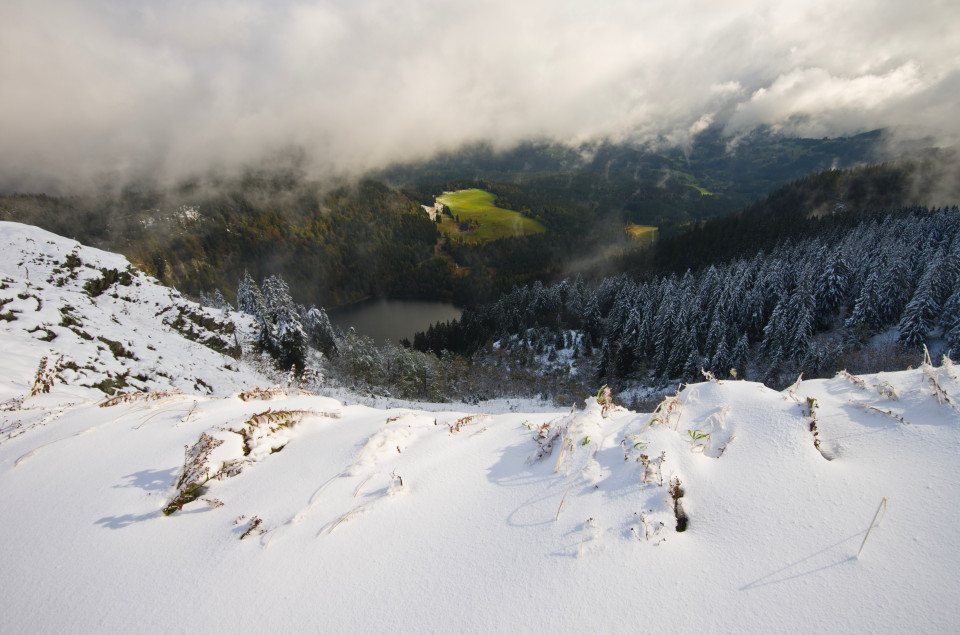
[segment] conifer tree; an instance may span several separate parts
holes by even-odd
[[[681,378],[690,383],[702,378],[701,371],[703,367],[703,360],[698,350],[694,348],[689,353],[683,365],[681,372]]]
[[[263,294],[265,309],[264,316],[257,315],[258,323],[258,344],[272,355],[283,369],[295,367],[302,372],[305,365],[307,338],[286,284],[280,276],[271,276],[263,281]]]
[[[332,357],[336,355],[336,336],[329,318],[324,309],[311,306],[304,318],[304,328],[311,345],[328,357]]]
[[[709,369],[713,371],[718,376],[725,376],[728,372],[731,366],[731,359],[725,338],[719,340],[718,344],[709,363]]]
[[[953,291],[944,304],[938,323],[943,329],[945,334],[960,325],[960,279],[955,279],[955,286]]]
[[[935,256],[929,263],[919,283],[916,291],[904,310],[903,315],[898,326],[900,333],[899,340],[910,346],[918,346],[924,342],[936,319],[939,315],[943,304],[942,300],[943,288],[941,281],[941,275],[942,257]]]
[[[774,307],[769,320],[763,330],[763,339],[761,343],[761,350],[767,357],[779,359],[782,355],[785,344],[790,340],[789,329],[789,323],[791,315],[790,297],[783,297]]]
[[[787,350],[788,355],[798,361],[804,358],[810,346],[815,324],[815,301],[811,293],[799,287],[792,295],[789,303],[791,314],[791,320]]]
[[[265,311],[265,304],[262,292],[247,270],[244,270],[244,273],[238,285],[237,294],[237,309],[250,315],[256,316],[259,313]]]
[[[738,376],[742,379],[746,377],[746,366],[749,355],[749,343],[746,334],[742,334],[738,339],[731,354],[731,368],[738,370]]]
[[[873,333],[879,330],[883,323],[881,318],[880,307],[881,299],[878,290],[878,276],[876,271],[872,271],[868,276],[856,301],[850,316],[845,323],[847,327],[863,334]]]
[[[890,249],[888,257],[881,261],[881,268],[878,276],[876,292],[878,299],[875,305],[877,310],[879,321],[883,324],[890,324],[898,321],[910,297],[910,279],[909,258],[904,256],[903,252],[898,249],[892,241],[886,245]]]
[[[826,325],[832,317],[838,314],[841,307],[845,302],[850,273],[849,266],[838,247],[833,254],[817,283],[815,291],[816,301],[816,316],[819,324]]]
[[[213,297],[213,307],[219,310],[225,310],[230,306],[225,300],[220,290],[219,289],[215,289]]]

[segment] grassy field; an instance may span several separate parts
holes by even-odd
[[[677,179],[682,184],[698,191],[702,197],[715,195],[715,193],[707,189],[696,182],[696,177],[679,169],[671,170],[669,172],[661,171],[661,172]]]
[[[628,223],[625,228],[625,230],[628,236],[637,241],[646,244],[651,244],[656,241],[658,234],[658,227],[645,225],[639,225],[632,223]]]
[[[467,243],[482,243],[506,237],[535,234],[547,231],[540,222],[526,217],[514,211],[500,208],[494,204],[495,195],[477,188],[444,194],[438,197],[436,201],[449,207],[454,216],[458,216],[461,224],[468,223],[471,228],[467,231],[461,231],[457,224],[446,215],[442,215],[442,222],[438,227],[439,231],[454,240],[460,238]]]

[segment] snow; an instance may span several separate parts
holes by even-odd
[[[6,368],[12,383],[0,387],[0,400],[30,390],[41,358],[56,354],[77,365],[77,380],[66,390],[78,396],[91,397],[75,384],[91,385],[127,372],[129,385],[140,390],[174,389],[222,393],[264,380],[260,374],[240,371],[240,366],[230,358],[180,337],[170,337],[173,330],[169,325],[183,308],[219,320],[220,312],[199,307],[140,272],[133,271],[130,285],[116,283],[95,298],[83,290],[84,283],[102,278],[101,269],[127,271],[131,265],[121,256],[82,246],[33,227],[4,222],[0,224],[0,249],[14,256],[0,260],[0,302],[10,300],[0,311],[12,311],[17,319],[0,323],[4,336],[0,345],[0,355],[20,363]],[[114,356],[100,337],[120,344],[131,356]],[[71,268],[61,265],[71,253],[80,262]],[[230,318],[241,327],[248,318],[235,313]],[[227,344],[233,344],[232,336],[222,334]],[[55,336],[49,343],[40,338]],[[186,320],[186,328],[197,330]]]
[[[302,632],[850,632],[951,632],[960,629],[959,534],[960,371],[949,364],[891,373],[805,381],[782,393],[748,381],[709,382],[687,386],[653,414],[605,409],[587,394],[582,408],[557,412],[415,406],[375,407],[286,388],[253,394],[272,382],[255,368],[187,340],[156,316],[164,306],[190,304],[145,276],[93,298],[81,292],[82,280],[98,277],[100,267],[126,269],[126,261],[29,227],[2,223],[0,242],[12,256],[0,264],[1,296],[18,319],[1,323],[0,409],[0,593],[5,600],[1,632]],[[223,442],[209,454],[208,474],[230,464],[232,475],[208,481],[205,496],[166,516],[161,511],[175,499],[186,453],[203,435]],[[101,391],[79,384],[126,369],[149,375],[139,395],[106,407]],[[75,359],[82,370],[60,375],[48,392],[29,396],[41,357]],[[71,251],[93,267],[59,287],[46,280]],[[101,335],[129,346],[139,360],[111,358],[97,346]],[[689,527],[679,534],[669,489],[679,479]],[[74,306],[91,341],[60,325],[62,305]],[[28,331],[38,324],[59,334],[47,343]],[[887,505],[857,557],[872,518],[883,500]],[[244,456],[243,428],[251,430],[252,450]],[[232,313],[245,338],[253,328]],[[809,423],[815,418],[819,451]]]

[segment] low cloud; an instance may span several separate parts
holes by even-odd
[[[722,125],[733,139],[761,125],[808,137],[849,134],[884,126],[947,139],[959,132],[960,82],[960,5],[929,0],[912,3],[802,1],[783,8],[766,2],[683,0],[670,6],[649,2],[395,0],[259,1],[158,0],[148,3],[118,3],[107,0],[7,0],[0,9],[0,188],[45,189],[141,178],[173,180],[211,170],[228,172],[296,147],[303,151],[305,169],[317,176],[347,175],[483,140],[502,147],[533,137],[572,143],[602,139],[684,143],[708,125]]]

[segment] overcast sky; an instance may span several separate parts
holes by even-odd
[[[533,136],[568,142],[662,138],[679,143],[712,122],[724,124],[732,137],[762,124],[808,136],[844,135],[885,126],[915,126],[949,135],[960,132],[960,3],[955,0],[870,1],[634,0],[304,0],[149,0],[3,0],[0,4],[0,185],[93,182],[106,176],[176,178],[211,168],[229,170],[297,145],[306,151],[310,168],[320,174],[351,174],[398,159],[417,158],[470,141],[487,140],[504,146]]]

